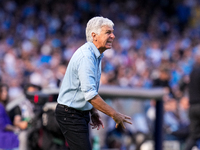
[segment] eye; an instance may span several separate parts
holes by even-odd
[[[105,33],[110,34],[111,34],[111,31],[108,31]]]

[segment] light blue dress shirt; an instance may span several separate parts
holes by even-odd
[[[100,81],[101,73],[101,61],[103,56],[92,42],[87,42],[78,49],[76,51],[73,55],[69,63],[64,77],[61,85],[60,90],[57,101],[60,104],[67,105],[68,107],[72,107],[76,109],[84,111],[87,110],[91,110],[93,106],[87,101],[90,100],[98,94],[99,85]]]

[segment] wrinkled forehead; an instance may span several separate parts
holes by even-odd
[[[104,24],[101,28],[101,31],[114,31],[114,30],[113,26],[105,25]]]

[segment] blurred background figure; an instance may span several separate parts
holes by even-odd
[[[200,138],[200,51],[199,49],[196,53],[195,58],[196,63],[194,64],[193,69],[190,75],[189,90],[189,100],[190,106],[189,111],[190,125],[190,129],[189,136],[187,140],[185,145],[185,149],[183,150],[191,150],[193,146],[197,145],[200,146],[199,142],[197,143],[197,142]]]
[[[11,121],[5,108],[8,102],[8,85],[4,84],[0,84],[0,140],[0,149],[9,150],[18,150],[19,142],[17,133],[19,132],[19,128],[16,127],[12,125]]]
[[[19,138],[20,142],[20,150],[28,150],[29,148],[29,143],[31,142],[28,138],[31,131],[30,125],[31,127],[31,122],[33,119],[35,115],[34,112],[34,104],[32,104],[32,100],[33,98],[28,95],[34,93],[38,92],[42,90],[41,86],[30,83],[24,86],[24,91],[25,99],[20,102],[14,109],[20,109],[20,113],[14,114],[14,125],[20,128]]]
[[[181,142],[186,140],[187,137],[189,132],[189,125],[188,110],[188,103],[182,101],[187,100],[185,97],[183,98],[179,101],[171,97],[167,97],[164,103],[164,130],[166,134],[164,139],[167,140],[177,140]],[[184,103],[185,103],[187,104],[183,104]]]
[[[11,100],[10,99],[8,104],[6,107],[9,117],[11,121],[12,125],[19,129],[18,135],[20,143],[19,142],[19,146],[20,150],[28,150],[28,141],[28,137],[30,130],[30,126],[31,122],[35,115],[34,108],[34,104],[32,104],[33,100],[33,96],[29,96],[29,94],[32,94],[38,92],[42,89],[41,86],[30,83],[24,85],[23,95],[20,96],[15,99]]]
[[[112,149],[127,149],[127,150],[131,148],[132,146],[136,147],[135,146],[134,142],[135,144],[134,134],[128,129],[123,129],[120,124],[117,128],[114,127],[113,129],[108,132],[107,133],[105,141],[106,147]]]
[[[170,95],[174,97],[174,94],[170,85],[171,76],[170,75],[170,71],[168,67],[169,66],[160,66],[159,68],[157,78],[156,76],[153,80],[152,87],[161,87],[166,88],[169,92]]]

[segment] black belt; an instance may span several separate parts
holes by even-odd
[[[64,108],[66,109],[64,110],[68,110],[81,113],[85,115],[85,114],[89,114],[90,111],[88,110],[89,111],[84,111],[78,110],[74,108],[66,106],[67,105],[59,104],[58,102],[58,106]]]

